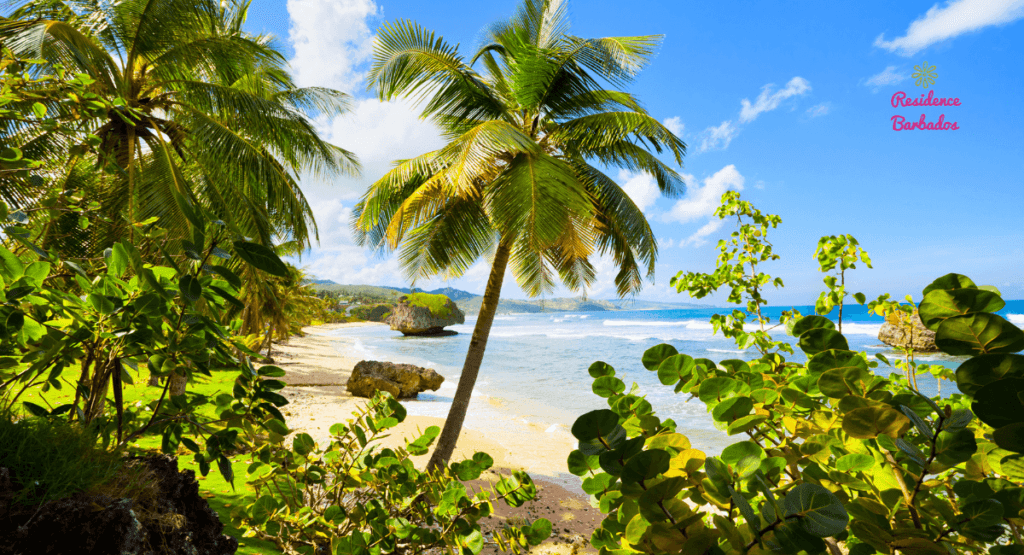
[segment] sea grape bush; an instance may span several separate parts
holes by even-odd
[[[226,229],[207,221],[210,235],[198,228],[188,240],[174,242],[185,253],[177,257],[168,255],[164,242],[154,249],[164,253],[164,265],[150,263],[135,244],[124,240],[108,248],[103,261],[65,261],[22,238],[20,256],[0,245],[0,409],[19,405],[34,417],[72,419],[101,431],[106,446],[121,447],[145,434],[162,436],[162,450],[173,454],[181,443],[193,452],[203,474],[215,463],[229,481],[233,479],[226,451],[251,442],[268,428],[285,428],[279,408],[288,402],[277,391],[285,385],[274,378],[284,374],[277,367],[254,368],[251,351],[232,337],[218,319],[227,305],[240,304],[234,294],[240,284],[234,273],[212,261],[233,257],[224,246],[255,267],[274,273],[281,261],[267,248],[240,240],[225,241]],[[236,369],[239,374],[232,392],[214,398],[171,392],[172,379],[167,379],[160,397],[144,406],[124,406],[122,386],[140,376],[142,368],[156,376],[187,378],[216,369]],[[25,391],[60,389],[68,384],[74,393],[73,401],[55,407],[23,400]],[[19,218],[12,215],[4,229],[7,237],[22,237]],[[143,222],[139,234],[161,236],[151,222]],[[204,416],[205,408],[214,407],[214,417]],[[205,223],[196,212],[192,214],[198,226]]]
[[[571,429],[581,445],[568,459],[570,472],[585,477],[584,486],[608,516],[593,536],[591,544],[610,553],[760,553],[820,553],[841,548],[855,554],[886,553],[931,554],[985,552],[1001,555],[1024,553],[1024,457],[1024,356],[1013,353],[1024,348],[1024,333],[991,311],[1003,307],[997,293],[977,288],[966,277],[950,274],[930,284],[918,309],[937,331],[937,344],[950,355],[976,355],[962,363],[956,373],[959,392],[946,399],[930,398],[916,391],[898,372],[886,378],[873,372],[879,363],[849,349],[845,339],[823,316],[809,316],[797,321],[793,331],[809,360],[804,364],[789,363],[774,353],[753,361],[695,359],[663,344],[646,351],[642,363],[664,384],[704,401],[718,428],[747,438],[711,458],[693,448],[671,421],[660,422],[645,399],[626,391],[613,369],[601,362],[591,365],[595,393],[608,399],[610,409],[584,414]]]
[[[786,327],[808,359],[804,364],[787,361],[782,355],[788,349],[769,335],[759,309],[765,302],[759,291],[773,279],[757,270],[758,264],[775,258],[764,236],[779,218],[762,214],[734,193],[725,193],[718,217],[737,216],[740,226],[729,241],[721,241],[718,268],[714,274],[680,273],[672,283],[701,297],[723,286],[731,287],[730,302],[746,302],[760,329],[750,334],[743,329],[745,313],[717,318],[715,327],[744,347],[756,347],[762,356],[752,361],[695,359],[664,343],[645,351],[642,362],[665,385],[703,401],[718,429],[745,438],[713,458],[694,448],[671,420],[661,421],[635,385],[629,394],[611,366],[599,361],[590,366],[594,393],[608,400],[609,409],[583,414],[571,428],[580,445],[568,458],[569,471],[584,478],[583,487],[607,516],[590,541],[603,555],[637,553],[819,553],[943,555],[950,553],[1024,554],[1024,355],[1024,333],[995,313],[1005,305],[994,287],[978,287],[967,277],[949,273],[925,288],[918,310],[925,325],[936,331],[936,345],[950,355],[969,356],[954,373],[960,393],[932,398],[918,392],[913,376],[925,370],[944,378],[952,375],[915,362],[911,351],[887,377],[874,372],[887,358],[853,351],[832,321],[820,315],[787,314]],[[854,256],[867,263],[867,255],[847,236],[845,243],[826,237],[818,246],[824,270],[852,268]],[[883,313],[914,310],[883,297],[870,306]],[[846,293],[828,282],[835,304],[841,307]]]
[[[815,304],[815,312],[820,315],[828,315],[837,305],[839,309],[837,317],[838,332],[842,332],[843,306],[845,298],[849,295],[846,290],[845,277],[846,270],[856,269],[856,263],[861,262],[869,268],[872,267],[869,255],[852,235],[825,236],[819,240],[815,253],[821,272],[833,272],[822,279],[829,290],[821,292]],[[866,298],[863,293],[855,293],[851,296],[861,305],[865,304]]]
[[[271,435],[272,443],[260,448],[248,470],[248,481],[257,499],[232,517],[247,536],[255,536],[272,541],[287,553],[318,553],[368,555],[387,553],[420,553],[444,549],[447,553],[480,554],[486,541],[478,522],[493,513],[492,491],[470,492],[462,482],[477,479],[494,464],[490,455],[477,452],[471,459],[450,464],[450,468],[435,472],[418,471],[409,457],[425,454],[441,430],[433,425],[403,448],[377,448],[376,443],[388,430],[405,420],[406,410],[386,392],[380,392],[347,422],[331,426],[329,444],[322,449],[308,433],[294,434],[289,449],[281,435]],[[544,518],[518,526],[506,526],[490,538],[502,549],[519,553],[522,548],[541,543],[551,532],[551,522]],[[538,490],[525,472],[517,471],[500,478],[493,486],[493,499],[517,507],[534,498]]]

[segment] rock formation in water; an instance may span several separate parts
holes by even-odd
[[[935,332],[925,327],[916,310],[907,322],[905,316],[893,316],[887,317],[886,321],[879,330],[878,339],[887,345],[906,348],[911,346],[915,351],[924,352],[933,352],[938,351],[935,341]]]
[[[414,293],[400,298],[387,320],[393,330],[401,331],[405,335],[440,335],[445,333],[444,327],[465,322],[465,315],[452,300],[443,295],[438,295],[422,293]]]
[[[373,396],[377,391],[386,391],[396,398],[415,398],[421,392],[426,390],[437,391],[445,378],[433,370],[408,364],[402,364],[374,361],[360,361],[355,367],[347,383],[347,390],[355,396],[369,398]]]

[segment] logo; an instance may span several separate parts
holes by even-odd
[[[895,93],[891,98],[890,102],[893,108],[920,107],[961,107],[961,100],[957,97],[943,97],[937,96],[934,90],[929,90],[927,96],[923,93],[917,98],[911,97],[902,91]],[[891,117],[893,131],[918,130],[959,130],[958,122],[952,121],[946,121],[946,115],[941,113],[936,121],[928,122],[925,114],[921,114],[918,119],[911,121],[901,115],[895,115]],[[916,71],[911,75],[915,80],[915,85],[927,89],[934,84],[937,76],[935,65],[930,66],[926,61],[914,67]]]
[[[929,66],[926,60],[922,65],[915,66],[915,73],[911,74],[915,81],[915,85],[920,86],[926,89],[935,83],[935,78],[937,77],[937,73],[935,73],[936,66]]]

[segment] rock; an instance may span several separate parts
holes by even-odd
[[[428,390],[437,391],[445,378],[433,370],[408,364],[402,364],[374,361],[360,361],[355,367],[347,383],[347,390],[355,396],[369,398],[373,396],[377,391],[386,391],[396,398],[414,398],[422,391]]]
[[[879,330],[878,339],[887,345],[906,348],[911,346],[915,351],[924,352],[935,352],[939,350],[935,343],[935,333],[924,326],[916,310],[908,322],[900,320],[898,316],[887,317],[886,322]]]
[[[399,298],[398,302],[386,320],[393,330],[401,331],[405,336],[416,335],[441,335],[445,333],[443,327],[465,323],[465,314],[457,306],[454,301],[443,295],[420,293],[414,293]]]
[[[124,480],[133,484],[119,489],[129,493],[133,498],[96,494],[80,493],[46,503],[39,507],[25,507],[12,504],[0,511],[0,553],[94,554],[151,555],[167,553],[195,555],[232,555],[238,548],[237,540],[222,534],[224,528],[217,515],[198,493],[198,484],[192,471],[178,472],[176,458],[167,454],[129,460],[125,463]],[[0,469],[0,498],[11,487],[8,469]],[[140,478],[145,479],[144,486],[133,481]]]

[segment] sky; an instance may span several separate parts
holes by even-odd
[[[712,216],[723,192],[733,188],[763,212],[780,215],[783,223],[768,235],[781,259],[764,265],[763,271],[783,279],[787,287],[765,293],[771,304],[811,304],[823,287],[813,251],[820,236],[851,233],[872,256],[873,270],[860,266],[847,274],[848,292],[920,296],[921,288],[949,271],[967,275],[979,284],[996,285],[1007,299],[1024,299],[1024,235],[1020,226],[1024,180],[1024,105],[1020,100],[1020,54],[1024,48],[1024,0],[977,0],[878,2],[712,2],[575,0],[570,3],[571,33],[581,37],[663,34],[657,57],[628,89],[657,118],[686,142],[688,149],[682,168],[688,190],[679,198],[663,198],[649,176],[608,169],[646,215],[661,246],[655,275],[636,298],[669,302],[692,302],[668,284],[679,271],[712,271],[719,241],[736,229]],[[329,86],[353,95],[353,109],[346,115],[316,121],[326,139],[359,155],[364,175],[328,183],[304,178],[302,188],[311,201],[320,232],[320,243],[295,262],[317,277],[349,284],[409,286],[395,257],[376,257],[353,243],[349,228],[349,214],[365,188],[391,167],[391,162],[438,148],[442,143],[436,130],[407,102],[379,103],[363,82],[378,26],[406,18],[438,33],[470,59],[487,25],[514,13],[516,1],[312,0],[255,0],[249,10],[248,30],[276,35],[300,86]],[[482,294],[490,267],[483,259],[459,279],[417,281],[425,289],[447,286]],[[892,106],[892,95],[903,91],[910,99],[933,91],[935,97],[960,99],[960,106]],[[598,280],[586,293],[591,298],[614,298],[613,265],[598,258]],[[923,114],[926,122],[956,122],[957,130],[894,130],[893,116],[915,123]],[[926,88],[913,76],[923,67],[931,68],[935,81]],[[526,298],[509,275],[502,296]],[[548,296],[574,295],[561,288]],[[723,304],[722,295],[704,300]]]

